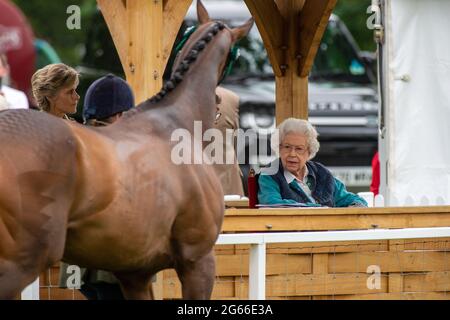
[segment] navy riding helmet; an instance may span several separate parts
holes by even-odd
[[[83,115],[84,120],[96,119],[100,120],[108,118],[120,112],[126,111],[130,109],[134,106],[134,98],[132,90],[128,83],[121,78],[109,73],[108,75],[98,79],[91,84],[87,91],[84,102]]]

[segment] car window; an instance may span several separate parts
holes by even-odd
[[[246,38],[241,39],[237,45],[238,45],[240,52],[240,57],[236,62],[229,76],[230,78],[237,77],[239,78],[252,75],[256,76],[273,77],[273,72],[265,47],[256,27],[254,26],[249,34]]]
[[[338,21],[330,21],[322,39],[321,43],[318,49],[310,75],[311,79],[316,80],[327,80],[344,81],[360,83],[366,83],[370,82],[364,65],[358,56],[355,50],[345,35],[344,30],[341,29]]]

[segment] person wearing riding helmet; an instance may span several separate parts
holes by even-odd
[[[121,117],[123,112],[127,111],[134,106],[134,96],[131,88],[127,82],[121,78],[111,74],[107,75],[94,81],[88,89],[85,97],[83,109],[83,117],[86,125],[105,126],[117,121]]]

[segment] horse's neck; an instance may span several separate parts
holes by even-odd
[[[161,116],[168,119],[178,126],[186,129],[190,131],[194,129],[194,122],[201,121],[203,132],[213,126],[214,120],[216,113],[216,106],[215,91],[218,80],[217,72],[218,66],[213,63],[203,63],[199,60],[183,77],[183,81],[177,85],[177,87],[160,101],[155,104],[151,104],[146,102],[142,109],[152,118],[155,116]],[[145,121],[146,117],[138,116],[137,120]],[[171,116],[167,117],[168,113]]]
[[[174,93],[175,106],[179,109],[178,112],[180,118],[198,121],[202,121],[205,125],[213,123],[216,111],[215,92],[217,81],[217,66],[211,66],[207,63],[205,64],[197,65],[197,67],[186,74],[183,81],[179,86]]]

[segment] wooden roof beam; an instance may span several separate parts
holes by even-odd
[[[308,117],[308,77],[299,77],[297,73],[297,67],[298,63],[297,54],[299,30],[298,28],[299,24],[298,21],[299,13],[302,9],[306,0],[276,0],[275,2],[286,23],[284,31],[284,37],[286,37],[287,46],[285,54],[286,68],[282,77],[278,76],[275,77],[276,85],[276,118],[277,124],[290,117],[305,119]]]
[[[137,101],[142,101],[158,91],[161,86],[162,76],[179,29],[182,23],[187,11],[193,0],[128,0],[128,7],[127,0],[96,0],[99,6],[107,24],[116,48],[127,79],[131,83],[137,97]],[[141,32],[146,29],[149,32]],[[144,75],[147,71],[150,74]]]
[[[125,67],[127,63],[128,32],[124,31],[124,27],[126,29],[127,23],[126,0],[97,0],[98,5],[102,13],[111,35],[118,53],[120,60],[126,74],[127,71]]]
[[[164,28],[163,39],[162,60],[163,66],[166,66],[171,53],[172,49],[174,43],[178,32],[181,26],[188,9],[191,4],[193,0],[164,0],[163,7],[163,22]]]
[[[127,9],[126,7],[128,27],[124,29],[128,31],[128,44],[126,68],[127,79],[134,91],[136,104],[141,103],[159,91],[162,86],[162,80],[164,69],[162,61],[162,41],[164,32],[163,27],[163,4],[162,0],[127,0]]]
[[[257,26],[263,40],[276,77],[277,76],[283,76],[286,65],[287,36],[285,31],[286,27],[286,23],[277,6],[273,0],[245,0],[245,2],[255,20]]]
[[[312,66],[324,32],[325,32],[331,13],[336,4],[337,0],[307,0],[299,14],[299,31],[300,29],[298,44],[299,44],[298,53],[299,60],[298,67],[298,74],[300,77],[304,77],[308,76]]]

